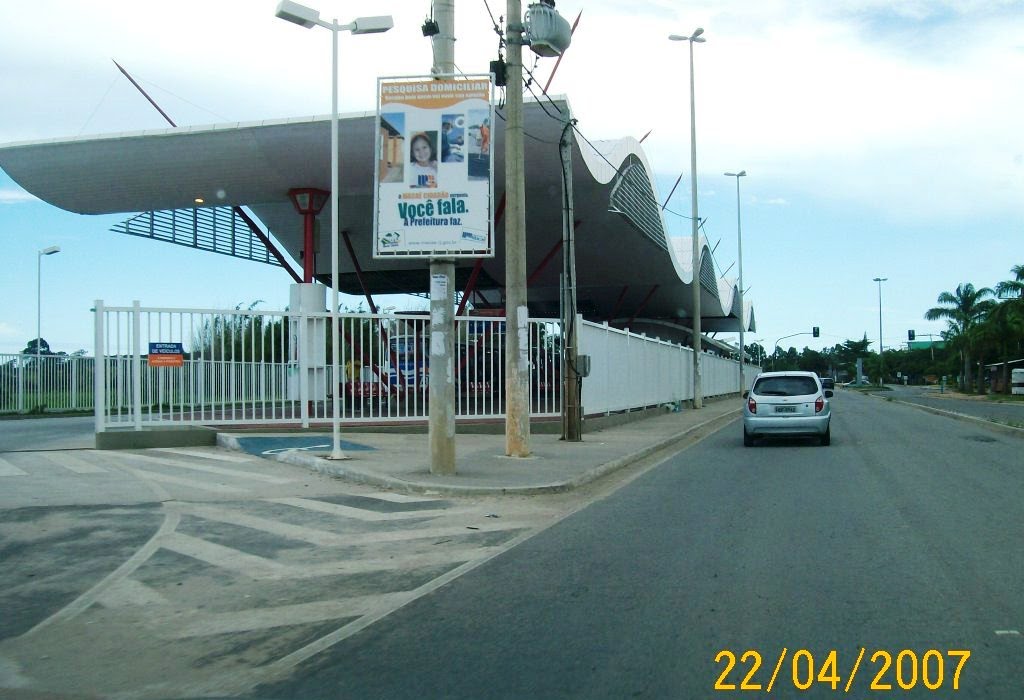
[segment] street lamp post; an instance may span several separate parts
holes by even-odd
[[[740,208],[740,191],[739,178],[747,175],[746,171],[742,170],[737,173],[727,172],[724,176],[735,177],[736,181],[737,203],[737,230],[738,252],[738,281],[740,316],[739,346],[740,350],[739,373],[739,390],[742,395],[744,388],[744,375],[743,371],[744,349],[744,339],[745,321],[742,251],[741,219]]]
[[[36,350],[36,406],[41,406],[40,384],[41,386],[41,278],[41,261],[42,257],[51,255],[61,252],[60,246],[51,246],[37,251],[37,327]]]
[[[694,353],[693,379],[694,389],[693,406],[696,410],[702,407],[701,358],[700,260],[700,249],[698,237],[698,215],[696,173],[696,150],[694,84],[693,43],[704,43],[703,28],[697,28],[690,36],[670,35],[669,39],[673,41],[689,41],[691,149],[691,212],[692,234],[692,274],[693,338],[692,342]]]
[[[393,27],[392,16],[361,17],[348,24],[339,24],[336,19],[329,22],[320,19],[318,11],[289,0],[281,0],[274,16],[307,28],[319,26],[332,31],[332,102],[331,125],[331,194],[332,302],[330,312],[332,331],[332,380],[333,384],[332,445],[331,459],[346,459],[340,447],[340,399],[338,390],[340,373],[339,351],[340,341],[337,315],[339,303],[339,258],[338,251],[339,229],[338,100],[338,33],[349,30],[352,34],[384,33]]]
[[[885,278],[877,277],[872,279],[878,284],[879,314],[879,357],[880,361],[879,368],[879,385],[883,385],[884,369],[884,350],[882,336],[882,296],[881,283],[888,280]]]

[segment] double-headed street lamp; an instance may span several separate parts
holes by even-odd
[[[740,350],[739,375],[739,390],[741,395],[745,387],[744,382],[743,366],[744,354],[744,338],[745,322],[742,252],[741,220],[740,207],[740,193],[739,178],[747,175],[746,171],[742,170],[737,173],[726,172],[725,176],[736,177],[737,207],[737,229],[738,251],[738,281],[740,316],[739,346]]]
[[[338,250],[339,228],[338,101],[338,33],[349,30],[352,34],[364,34],[386,32],[394,26],[392,16],[361,17],[348,24],[339,24],[336,19],[329,22],[320,19],[318,11],[289,0],[282,0],[278,5],[275,16],[307,28],[319,26],[332,31],[332,103],[331,126],[331,198],[332,302],[330,313],[332,329],[332,373],[333,391],[332,446],[331,459],[342,459],[346,458],[340,447],[340,399],[338,390],[340,373],[339,349],[340,343],[337,315],[339,303],[339,261]]]
[[[696,28],[690,36],[672,34],[668,38],[673,41],[689,41],[691,144],[691,198],[693,298],[693,328],[694,372],[693,376],[694,390],[693,406],[696,410],[702,407],[701,358],[700,250],[698,236],[698,216],[696,170],[695,106],[694,89],[693,43],[704,43],[703,28]]]
[[[877,277],[872,279],[878,284],[879,314],[879,357],[880,361],[879,368],[879,385],[883,384],[884,370],[884,350],[882,338],[882,296],[881,283],[888,280],[885,278]]]

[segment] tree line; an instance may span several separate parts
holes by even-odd
[[[868,352],[872,343],[865,334],[861,340],[849,340],[821,351],[776,348],[771,352],[755,343],[745,347],[754,359],[761,359],[765,370],[806,370],[843,380],[854,378],[857,358],[862,359],[865,372],[874,379],[881,376],[884,382],[926,383],[945,376],[955,380],[963,391],[970,393],[986,391],[986,386],[1003,393],[1010,393],[1010,362],[1024,358],[1024,265],[1016,265],[1010,269],[1011,278],[999,282],[992,287],[975,287],[972,283],[963,282],[952,291],[944,291],[937,296],[936,305],[925,311],[923,317],[929,321],[944,320],[948,326],[941,334],[944,344],[923,348],[899,347],[885,348],[881,358],[877,352]]]

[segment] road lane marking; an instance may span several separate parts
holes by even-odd
[[[446,572],[408,593],[408,599],[397,605],[389,606],[382,604],[358,619],[350,622],[328,634],[315,640],[272,662],[266,664],[260,668],[259,679],[262,683],[285,676],[301,663],[359,632],[411,602],[434,591],[467,573],[481,566],[495,557],[532,537],[536,533],[528,532],[521,535],[499,547],[495,547],[485,554],[464,563]]]
[[[6,460],[0,457],[0,477],[5,476],[27,476],[27,472],[23,471]]]
[[[381,512],[341,505],[318,500],[299,498],[266,499],[267,501],[343,517],[373,522],[422,518],[434,518],[444,515],[450,515],[476,512],[470,509],[453,509],[445,510],[441,509],[388,512]]]
[[[27,637],[54,623],[67,621],[72,619],[92,606],[105,591],[129,576],[152,556],[161,546],[163,540],[172,534],[180,522],[180,515],[176,510],[165,508],[164,520],[156,533],[138,550],[113,572],[62,609],[42,621],[25,633]]]
[[[226,546],[213,543],[188,535],[175,533],[163,541],[162,546],[166,549],[199,560],[216,567],[230,570],[254,578],[288,578],[289,569],[284,565],[260,556],[248,554]]]
[[[420,496],[416,496],[390,492],[376,492],[372,494],[353,494],[379,500],[397,503],[417,503],[436,502],[442,499]]]
[[[258,608],[218,614],[202,614],[200,619],[189,623],[172,634],[172,638],[180,639],[194,637],[243,632],[295,625],[315,623],[349,617],[360,617],[382,605],[393,606],[404,604],[410,595],[407,591],[354,597],[346,599],[318,601],[307,603],[265,608]]]
[[[360,559],[312,564],[303,564],[290,573],[286,578],[313,578],[327,576],[362,574],[394,570],[403,570],[432,567],[440,565],[470,562],[482,558],[489,558],[499,547],[493,546],[438,548],[432,552],[382,559]]]
[[[195,504],[183,505],[183,512],[207,520],[236,525],[320,546],[342,546],[350,544],[350,538],[336,533],[295,525],[274,520],[245,514],[219,507],[213,508]]]
[[[209,465],[204,465],[170,459],[137,454],[122,455],[125,459],[138,460],[150,463],[225,476],[261,481],[274,484],[284,484],[291,483],[293,479],[263,474],[255,472],[245,471]]]
[[[54,452],[50,453],[40,454],[41,457],[52,464],[80,474],[108,473],[107,469],[92,464],[76,456],[61,452]]]
[[[442,548],[427,553],[383,559],[345,560],[319,563],[299,562],[285,564],[268,558],[239,551],[233,548],[176,532],[163,540],[162,545],[165,549],[196,559],[218,568],[230,570],[253,579],[289,580],[369,573],[392,570],[422,568],[447,564],[466,562],[490,555],[494,548],[486,546]]]
[[[158,452],[179,455],[199,457],[213,460],[237,463],[247,463],[252,464],[259,463],[260,460],[249,457],[244,457],[216,452],[178,448],[154,448],[153,451]]]
[[[456,525],[406,530],[342,534],[288,523],[272,519],[249,515],[228,509],[197,504],[181,505],[182,512],[208,520],[236,525],[319,546],[357,546],[464,535],[469,532],[464,524]],[[489,520],[473,533],[525,530],[536,525],[523,521],[507,521]]]
[[[207,482],[138,469],[129,468],[130,472],[142,479],[149,479],[153,481],[187,487],[214,493],[246,493],[248,489],[220,484],[215,484]]]
[[[131,606],[168,606],[171,602],[154,589],[140,582],[130,578],[124,578],[115,582],[108,588],[97,596],[97,602],[108,608],[123,608]]]

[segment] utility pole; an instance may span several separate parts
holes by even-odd
[[[563,243],[562,247],[564,292],[562,321],[563,333],[563,440],[577,442],[582,441],[582,413],[578,367],[578,329],[577,321],[574,234],[574,205],[572,165],[572,118],[568,112],[559,145],[562,174],[563,209]]]
[[[527,304],[526,275],[525,195],[523,146],[522,51],[524,29],[520,0],[507,0],[506,62],[507,90],[505,145],[506,210],[505,215],[506,321],[505,379],[506,415],[506,456],[527,458],[530,454],[529,357],[529,317]]]
[[[692,340],[694,353],[693,390],[693,409],[703,408],[702,368],[701,289],[701,249],[699,241],[699,224],[697,190],[695,119],[695,105],[693,47],[694,41],[703,30],[694,31],[693,36],[688,40],[690,56],[690,114],[691,136],[691,217],[693,276],[692,290],[693,319],[692,326],[693,336]]]
[[[456,473],[455,438],[454,334],[455,330],[454,307],[454,259],[431,258],[430,263],[430,304],[429,413],[429,438],[432,474],[452,475]],[[439,31],[432,39],[434,62],[431,73],[439,78],[448,77],[455,73],[454,48],[454,0],[435,0],[433,7]]]

